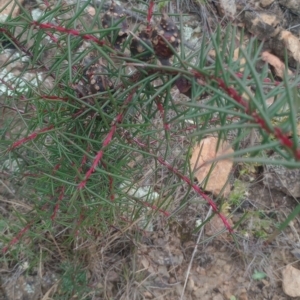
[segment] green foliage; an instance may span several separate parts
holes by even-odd
[[[61,297],[64,297],[64,299],[70,299],[73,297],[80,298],[91,289],[88,286],[87,273],[83,270],[83,266],[74,265],[74,264],[73,260],[72,262],[67,262],[63,263],[62,268],[66,271],[62,274],[60,283],[59,288],[60,289],[58,294],[57,299],[61,299]]]
[[[239,205],[243,199],[247,190],[247,184],[244,182],[240,180],[236,179],[234,183],[233,189],[229,196],[228,201],[229,206],[233,205],[235,207]]]
[[[256,270],[255,271],[252,276],[253,279],[256,280],[261,280],[267,277],[267,274],[263,272],[260,272]]]

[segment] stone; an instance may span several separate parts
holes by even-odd
[[[181,264],[183,260],[183,256],[182,252],[178,249],[172,253],[162,250],[158,250],[154,249],[149,252],[149,257],[151,258],[153,262],[161,266],[176,266],[181,265]]]
[[[300,197],[300,180],[299,182],[300,174],[300,169],[287,169],[286,167],[277,165],[266,165],[264,168],[263,182],[268,188],[283,192],[284,193],[293,197]],[[276,159],[276,154],[271,158]]]
[[[40,279],[36,276],[24,276],[22,275],[14,279],[13,277],[9,279],[7,284],[4,285],[4,290],[6,295],[6,299],[11,300],[21,300],[25,299],[36,300],[41,299],[41,284]]]
[[[213,296],[212,300],[224,300],[223,296],[220,294],[216,294],[218,295]]]
[[[280,32],[280,18],[275,14],[268,12],[262,12],[246,11],[244,15],[244,20],[245,27],[248,31],[254,35],[260,40],[267,40],[278,35]]]
[[[300,4],[299,0],[278,0],[279,4],[285,7],[293,12],[294,14],[299,15],[300,13]]]
[[[300,297],[300,270],[297,269],[290,265],[287,265],[282,271],[282,276],[283,278],[282,283],[282,287],[285,294],[291,297]]]
[[[266,7],[274,3],[274,0],[260,0],[260,6],[262,7]]]
[[[225,16],[233,18],[235,15],[237,10],[235,0],[220,0],[216,2],[218,12],[222,17]]]

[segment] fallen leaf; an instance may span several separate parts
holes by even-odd
[[[287,265],[282,271],[282,275],[283,279],[282,282],[282,286],[284,293],[291,297],[299,297],[300,295],[300,270],[297,269],[290,265]]]
[[[217,152],[218,139],[214,137],[209,137],[204,139],[198,144],[194,147],[192,155],[190,159],[190,164],[195,176],[200,184],[204,184],[205,178],[207,181],[203,188],[207,191],[211,192],[215,195],[219,195],[226,183],[226,186],[223,191],[225,198],[230,192],[230,187],[227,183],[230,172],[233,164],[232,159],[226,159],[218,160],[218,156],[219,157],[223,155],[230,154],[234,152],[227,142],[220,143],[218,151]],[[206,177],[209,175],[208,180]]]
[[[283,61],[282,61],[276,56],[267,51],[264,51],[261,56],[262,60],[273,66],[275,73],[278,77],[283,78],[285,70],[285,65]],[[287,72],[288,75],[292,75],[293,74],[291,70],[288,69]]]
[[[11,13],[13,18],[17,16],[19,13],[20,9],[18,5],[15,5],[14,1],[8,0],[0,0],[0,5],[1,15],[7,16],[8,15]],[[24,1],[19,1],[21,5]]]

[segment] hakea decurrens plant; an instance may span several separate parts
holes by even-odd
[[[144,73],[141,78],[159,72],[166,75],[178,76],[177,80],[173,83],[181,93],[192,98],[192,80],[196,79],[195,84],[209,84],[214,82],[219,90],[226,94],[238,104],[240,109],[251,117],[251,122],[259,124],[261,129],[275,137],[281,144],[292,153],[296,161],[300,161],[300,148],[278,127],[270,127],[258,112],[250,109],[248,103],[238,92],[234,87],[227,86],[224,80],[195,69],[188,71],[172,68],[172,70],[167,69],[174,51],[180,42],[178,29],[172,20],[164,13],[159,26],[152,28],[150,22],[152,15],[154,2],[150,0],[147,21],[147,26],[143,31],[132,37],[130,48],[132,56],[142,61],[148,61],[155,55],[164,67],[152,68],[143,62],[138,67],[148,67],[143,69]],[[80,193],[84,193],[96,169],[101,168],[107,172],[108,176],[109,194],[108,199],[113,203],[115,199],[114,188],[114,178],[109,172],[109,168],[103,159],[105,152],[112,143],[120,127],[123,131],[122,125],[133,98],[139,87],[135,87],[124,95],[125,99],[107,131],[103,131],[104,138],[101,142],[102,146],[97,150],[87,147],[79,165],[78,173],[74,179],[75,185]],[[33,27],[53,33],[62,33],[95,43],[99,46],[109,46],[110,42],[115,40],[116,44],[114,46],[118,51],[111,50],[111,53],[118,53],[128,34],[126,28],[123,11],[114,5],[103,17],[103,27],[119,26],[119,32],[114,36],[110,36],[109,42],[102,40],[91,34],[86,34],[78,30],[65,28],[51,23],[40,23],[36,21],[31,22]],[[214,201],[208,196],[187,176],[181,172],[165,159],[147,149],[147,145],[157,142],[153,140],[147,143],[134,137],[130,138],[125,136],[126,141],[137,146],[139,150],[147,152],[179,179],[187,184],[210,205],[215,213],[219,215],[228,231],[233,232],[232,228],[224,215],[222,215]],[[83,75],[88,83],[89,91],[88,95],[94,94],[97,99],[97,93],[103,93],[107,91],[112,94],[117,90],[109,77],[109,70],[103,60],[96,59],[96,63],[83,71]],[[7,151],[13,151],[25,144],[35,140],[40,136],[56,130],[56,126],[48,124],[44,127],[15,142],[9,147]],[[154,100],[161,117],[164,121],[163,128],[169,135],[173,125],[168,123],[164,105],[158,95]],[[64,199],[66,190],[62,185],[55,191],[59,194],[50,219],[54,221],[58,214],[59,208]],[[52,95],[43,95],[39,97],[45,101],[53,101],[70,102],[71,98]],[[16,243],[26,232],[30,228],[31,223],[24,227],[2,252],[6,252],[8,248]],[[165,216],[170,216],[169,212],[163,210],[150,203],[145,202],[142,204],[160,212]],[[52,176],[60,169],[61,163],[54,164]],[[31,57],[31,52],[25,49],[20,43],[18,48]],[[73,120],[85,110],[83,109],[71,116]],[[128,80],[129,84],[138,84],[133,80]],[[18,46],[18,40],[12,39]],[[119,85],[125,90],[126,86]],[[11,34],[5,29],[7,35]]]

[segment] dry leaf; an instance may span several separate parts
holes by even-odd
[[[263,61],[267,62],[269,64],[274,67],[275,73],[278,77],[283,78],[285,69],[285,64],[276,56],[267,51],[264,51],[261,56]],[[293,74],[291,70],[288,69],[288,75],[292,75]]]
[[[287,265],[282,271],[282,275],[283,279],[282,282],[282,286],[284,293],[291,297],[299,297],[300,295],[300,270],[297,269],[290,265]]]
[[[13,8],[13,12],[12,10],[13,6],[14,6],[14,1],[8,0],[0,0],[0,10],[4,8],[2,7],[5,7],[5,9],[1,11],[1,15],[8,15],[12,12],[12,13],[12,17],[16,17],[19,13],[20,9],[18,5],[15,5],[14,10]],[[23,1],[19,1],[21,5],[23,2]]]
[[[218,141],[218,139],[214,137],[209,137],[202,140],[199,144],[194,147],[191,159],[190,160],[190,164],[195,176],[200,184],[202,183],[210,171],[209,177],[205,186],[205,190],[211,192],[215,195],[219,194],[226,183],[232,167],[233,163],[231,159],[227,159],[217,160],[220,156],[233,153],[233,149],[229,145],[227,142],[222,142],[219,146],[218,152],[216,152]],[[229,194],[230,190],[228,183],[223,192],[225,197]],[[210,172],[212,165],[214,166],[211,172]]]

